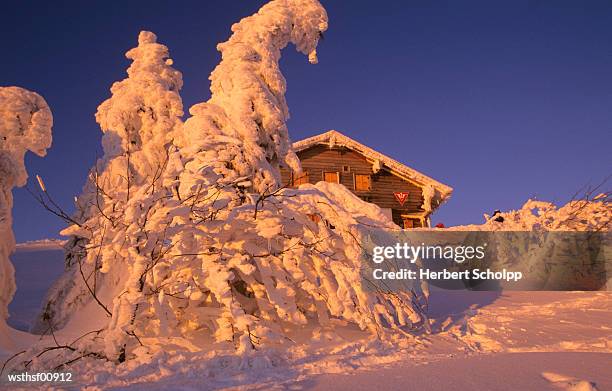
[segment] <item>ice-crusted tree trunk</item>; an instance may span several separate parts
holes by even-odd
[[[316,63],[316,46],[327,25],[327,13],[317,0],[274,0],[234,25],[230,39],[218,46],[223,59],[211,75],[211,99],[190,108],[191,117],[182,126],[156,127],[158,134],[171,134],[174,141],[155,151],[166,151],[166,160],[161,171],[150,172],[131,182],[128,198],[126,174],[137,154],[131,149],[129,162],[126,147],[119,148],[121,160],[114,169],[111,159],[99,175],[102,183],[119,181],[109,188],[97,185],[81,223],[66,230],[84,240],[83,250],[76,254],[67,274],[52,290],[42,318],[59,327],[96,307],[103,321],[95,339],[81,339],[79,350],[96,351],[108,359],[121,362],[145,351],[152,352],[170,338],[190,346],[210,335],[217,342],[233,343],[241,354],[269,343],[284,342],[287,327],[313,322],[331,329],[336,323],[350,322],[381,336],[390,328],[401,332],[428,324],[420,304],[422,293],[417,285],[403,292],[389,293],[361,279],[363,245],[369,229],[394,229],[394,225],[376,205],[364,202],[338,184],[303,185],[298,189],[285,189],[280,182],[279,165],[285,165],[299,172],[299,162],[292,150],[286,123],[289,115],[284,95],[286,86],[278,64],[281,49],[290,43]],[[98,206],[99,193],[110,200]]]
[[[12,229],[12,209],[13,203],[12,188],[26,185],[27,175],[24,161],[25,153],[29,150],[40,156],[44,156],[52,141],[51,129],[53,120],[51,112],[46,102],[40,95],[19,87],[0,87],[0,348],[9,344],[6,321],[8,314],[8,305],[12,299],[16,288],[14,276],[14,269],[8,256],[15,250],[15,241]]]

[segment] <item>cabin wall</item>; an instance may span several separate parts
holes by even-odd
[[[423,197],[421,188],[414,184],[392,174],[384,168],[375,175],[372,171],[372,166],[363,156],[358,153],[343,147],[335,147],[331,149],[327,146],[319,145],[296,153],[301,161],[303,170],[308,172],[310,184],[323,180],[323,173],[327,171],[339,172],[341,183],[361,198],[382,208],[388,208],[393,210],[394,219],[404,213],[418,213],[422,212]],[[363,174],[371,176],[371,191],[355,191],[353,174]],[[394,192],[409,192],[408,198],[403,206],[395,199]],[[283,184],[291,183],[291,173],[283,169],[281,172]],[[349,166],[349,172],[343,172],[343,166]]]

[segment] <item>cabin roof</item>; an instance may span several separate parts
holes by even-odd
[[[448,198],[451,194],[453,190],[451,187],[435,180],[395,160],[390,157],[372,149],[341,133],[335,130],[331,130],[293,143],[293,148],[295,152],[302,151],[317,145],[342,146],[350,149],[362,155],[367,159],[373,162],[378,161],[384,165],[384,168],[399,176],[422,185],[430,185],[439,192],[442,200]]]

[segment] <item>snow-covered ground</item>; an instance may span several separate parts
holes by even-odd
[[[612,292],[468,292],[435,290],[431,294],[430,310],[433,321],[433,334],[416,336],[413,341],[401,336],[384,343],[348,324],[335,334],[311,325],[290,331],[292,342],[275,352],[256,352],[246,361],[229,352],[206,350],[192,353],[161,351],[147,362],[134,361],[118,366],[101,363],[95,367],[85,364],[72,367],[79,386],[88,385],[108,389],[208,389],[231,388],[258,389],[415,389],[426,390],[443,389],[540,390],[544,389],[612,390]],[[12,257],[15,266],[18,290],[10,308],[9,325],[24,331],[32,321],[46,290],[64,268],[60,243],[46,246],[21,245]],[[70,340],[70,331],[56,335],[61,340]]]
[[[335,390],[364,390],[383,389],[398,390],[402,389],[429,390],[540,390],[556,389],[577,390],[592,390],[594,381],[598,390],[612,390],[612,379],[610,373],[610,355],[602,353],[565,353],[506,353],[447,359],[420,365],[409,362],[377,369],[373,372],[360,372],[350,375],[326,374],[309,379],[305,388],[316,390],[329,389],[331,384]]]

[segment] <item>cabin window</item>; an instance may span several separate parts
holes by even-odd
[[[359,174],[355,174],[354,180],[355,190],[358,191],[370,191],[371,189],[371,176],[369,175]]]
[[[421,227],[421,220],[416,218],[402,217],[402,226],[404,229],[408,229]]]
[[[336,183],[340,183],[339,177],[339,173],[337,172],[324,172],[323,175],[323,180],[326,182]]]
[[[403,224],[403,228],[406,229],[414,228],[414,219],[408,218],[404,218],[402,219]]]
[[[292,180],[293,186],[297,187],[302,184],[309,183],[309,175],[307,171],[305,171],[300,174],[293,174],[293,182]]]
[[[342,167],[342,171],[346,173],[350,172],[350,166],[346,165],[343,165]]]

